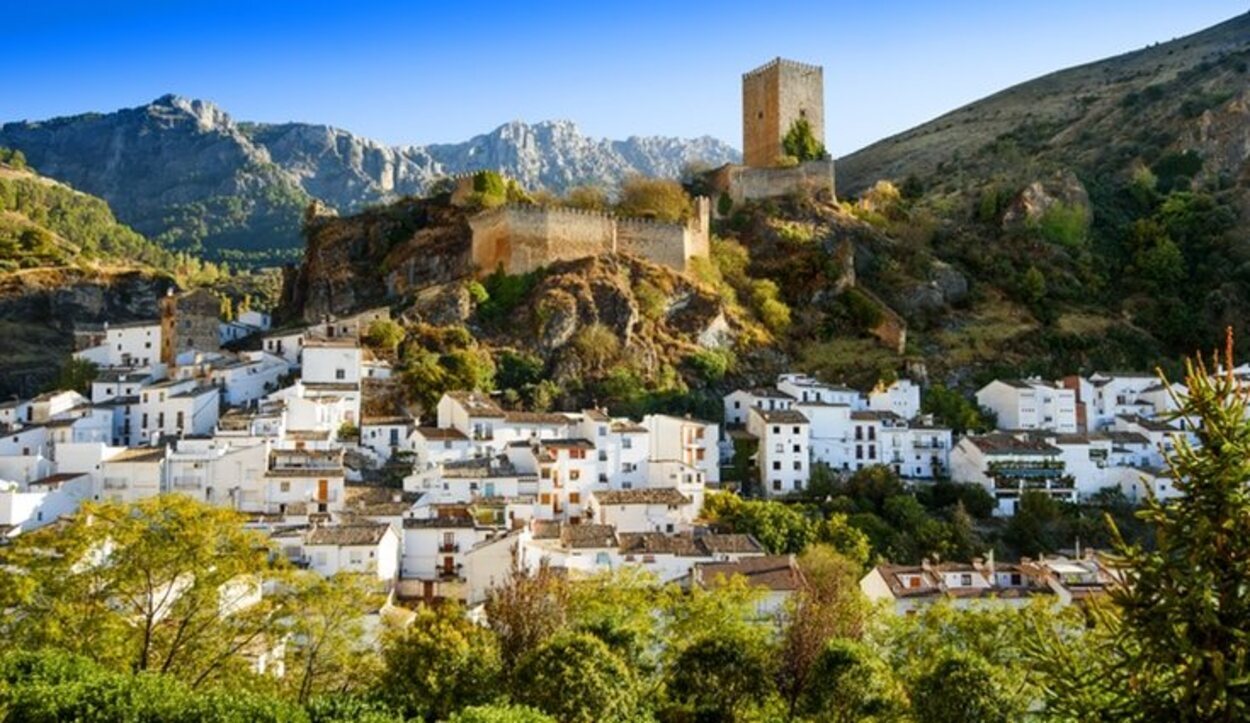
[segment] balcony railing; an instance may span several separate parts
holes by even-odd
[[[127,478],[104,478],[102,484],[104,489],[109,490],[123,490],[129,488],[129,482]]]
[[[439,545],[439,553],[452,553],[459,552],[460,548],[459,543],[443,543]]]

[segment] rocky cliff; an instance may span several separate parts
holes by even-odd
[[[559,191],[582,182],[613,186],[629,174],[676,176],[687,162],[722,163],[739,158],[735,150],[715,139],[633,138],[621,141],[588,138],[571,122],[510,123],[460,144],[391,147],[329,126],[292,123],[274,125],[238,122],[212,103],[169,95],[141,107],[48,120],[7,123],[0,128],[0,147],[18,148],[43,173],[106,199],[120,219],[148,236],[183,247],[239,258],[238,250],[266,261],[265,250],[286,249],[288,258],[298,252],[300,212],[313,198],[342,213],[353,212],[364,206],[423,192],[435,178],[489,167],[517,179],[527,188]]]

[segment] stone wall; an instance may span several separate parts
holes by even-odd
[[[744,164],[753,167],[771,167],[784,154],[782,140],[795,121],[803,119],[807,120],[816,139],[824,143],[824,128],[823,69],[817,66],[778,58],[743,75],[743,140]]]
[[[717,194],[726,193],[736,206],[746,201],[780,197],[797,192],[816,194],[827,192],[832,199],[835,195],[834,164],[832,159],[805,162],[790,168],[758,168],[734,164],[727,164],[711,172],[708,177],[709,184]]]
[[[221,300],[206,289],[196,289],[182,294],[170,293],[161,300],[162,347],[161,358],[165,364],[174,364],[178,354],[191,350],[203,352],[214,352],[220,350],[220,338],[219,325],[221,309]]]
[[[710,227],[710,200],[701,196],[695,200],[696,213],[693,219],[684,224],[638,219],[618,218],[610,214],[573,209],[510,205],[482,212],[471,218],[469,222],[472,233],[471,260],[479,275],[486,275],[501,267],[510,274],[527,273],[554,262],[618,252],[634,254],[684,272],[691,258],[708,255]]]

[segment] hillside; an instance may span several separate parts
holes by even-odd
[[[1246,120],[1247,82],[1250,77],[1250,17],[1248,13],[1195,34],[1122,55],[1047,75],[1010,88],[838,159],[838,190],[855,196],[882,178],[901,181],[910,175],[958,183],[963,177],[987,179],[1023,161],[1044,166],[1057,165],[1079,171],[1102,172],[1121,170],[1140,155],[1148,162],[1169,149],[1200,151],[1211,165],[1203,170],[1211,175],[1229,171],[1234,177],[1250,152],[1228,125]]]
[[[1243,15],[1201,32],[1118,57],[1059,72],[1013,87],[838,160],[838,190],[858,200],[847,208],[901,244],[902,251],[870,270],[883,289],[915,280],[907,270],[932,259],[946,263],[969,278],[969,301],[947,312],[911,316],[913,351],[938,367],[954,367],[954,379],[968,380],[971,371],[1064,373],[1098,364],[1170,365],[1183,354],[1210,347],[1231,326],[1242,341],[1250,336],[1244,310],[1250,303],[1250,81],[1250,15]]]
[[[432,181],[444,175],[494,167],[532,188],[561,191],[574,184],[591,183],[613,186],[629,174],[676,177],[687,162],[700,161],[717,164],[736,158],[736,151],[715,139],[632,138],[613,141],[584,137],[571,122],[510,123],[460,144],[390,147],[329,126],[298,123],[270,124],[237,122],[214,104],[170,95],[141,107],[40,121],[11,122],[0,127],[0,145],[20,149],[41,172],[106,199],[121,219],[142,233],[174,248],[207,253],[207,257],[264,263],[298,256],[300,215],[313,198],[343,214],[427,190]]]

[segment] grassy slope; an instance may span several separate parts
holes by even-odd
[[[942,162],[973,171],[986,169],[978,160],[983,149],[1001,138],[1032,128],[1045,146],[1029,156],[1074,165],[1090,162],[1105,146],[1109,136],[1122,136],[1146,123],[1175,132],[1183,117],[1166,118],[1205,80],[1214,80],[1231,91],[1243,90],[1248,77],[1245,72],[1224,74],[1227,68],[1210,68],[1184,85],[1144,104],[1125,104],[1131,93],[1140,95],[1152,86],[1164,87],[1218,57],[1244,54],[1250,47],[1250,14],[1245,14],[1195,34],[1116,57],[1060,71],[1018,85],[948,113],[920,126],[880,141],[837,160],[839,191],[855,195],[880,179],[901,179],[911,174],[930,178]]]

